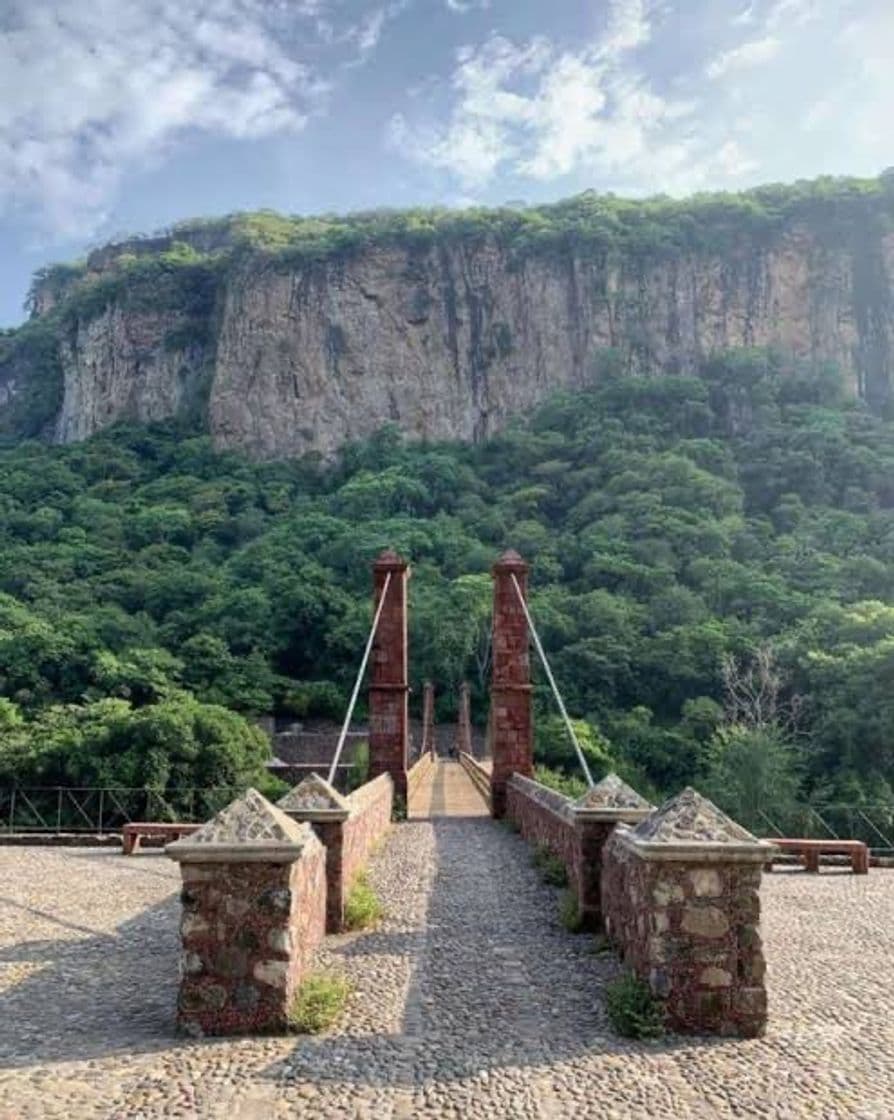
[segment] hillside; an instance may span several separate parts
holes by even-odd
[[[454,718],[457,682],[471,679],[478,722],[486,711],[491,561],[505,546],[517,547],[533,564],[532,609],[597,771],[611,763],[658,793],[694,780],[708,788],[752,781],[771,801],[806,796],[892,801],[894,724],[894,425],[853,400],[830,370],[814,373],[758,351],[744,351],[705,364],[697,377],[609,375],[590,392],[556,395],[530,418],[477,445],[406,443],[393,426],[346,450],[337,463],[322,467],[314,459],[255,464],[243,455],[215,452],[208,437],[175,426],[121,427],[77,445],[53,448],[32,440],[0,452],[0,779],[36,784],[218,784],[245,779],[263,756],[263,745],[240,717],[269,712],[339,718],[370,620],[370,561],[388,543],[411,559],[411,670],[417,704],[425,676],[437,681],[441,719]],[[797,697],[798,725],[773,718],[743,756],[724,704],[723,657],[748,665],[765,642],[774,647],[782,711]],[[574,767],[541,678],[537,687],[539,757],[560,769]]]
[[[581,389],[612,374],[692,373],[714,354],[738,347],[772,347],[816,370],[831,362],[842,372],[848,393],[881,412],[890,400],[894,357],[894,185],[889,175],[876,180],[821,180],[730,194],[630,201],[587,193],[557,205],[503,210],[380,212],[347,217],[291,218],[263,212],[181,224],[165,234],[106,247],[79,264],[51,267],[34,279],[29,323],[0,339],[0,427],[12,436],[39,435],[63,444],[83,439],[119,421],[186,420],[200,424],[218,449],[238,449],[258,461],[315,452],[330,457],[343,443],[368,437],[388,421],[415,438],[481,441],[559,389]]]

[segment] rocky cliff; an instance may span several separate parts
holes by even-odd
[[[894,235],[891,192],[880,186],[829,205],[797,201],[765,220],[707,211],[702,228],[681,233],[680,204],[669,212],[673,235],[667,238],[653,212],[646,227],[622,210],[623,236],[605,234],[604,207],[594,235],[593,219],[557,222],[549,207],[549,236],[532,237],[526,211],[507,234],[507,220],[478,215],[473,229],[436,226],[423,236],[371,233],[312,251],[218,239],[199,253],[181,233],[133,247],[108,248],[51,292],[46,277],[35,288],[33,319],[0,349],[0,410],[11,416],[37,393],[42,430],[60,443],[82,439],[118,420],[161,420],[190,410],[201,415],[217,444],[264,458],[332,451],[393,421],[414,438],[477,440],[560,387],[582,387],[608,365],[629,372],[695,370],[711,353],[738,347],[774,347],[808,364],[836,363],[853,393],[877,409],[889,401],[894,367]],[[28,358],[40,338],[39,364]]]

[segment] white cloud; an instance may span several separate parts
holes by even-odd
[[[446,5],[449,10],[460,14],[464,14],[477,9],[484,10],[490,7],[490,0],[446,0]]]
[[[767,36],[760,39],[751,40],[717,55],[706,68],[706,73],[709,78],[716,79],[727,75],[732,72],[749,69],[772,60],[779,53],[783,42],[775,36]]]
[[[301,58],[334,9],[330,0],[214,0],[142,0],[138,3],[104,0],[73,4],[66,0],[8,0],[0,17],[0,211],[16,209],[39,217],[40,223],[55,234],[84,236],[100,226],[125,174],[151,166],[180,142],[195,134],[246,139],[300,132],[310,115],[322,109],[329,87],[327,77]],[[349,34],[339,29],[337,42],[365,57],[375,46],[393,6],[369,13]]]
[[[536,180],[550,180],[586,167],[627,181],[638,178],[656,183],[685,177],[692,144],[684,123],[692,109],[691,101],[659,95],[630,61],[633,53],[650,39],[651,27],[643,0],[614,0],[602,36],[578,50],[560,50],[544,37],[518,43],[494,34],[479,47],[459,51],[451,83],[457,97],[449,120],[444,124],[409,121],[403,113],[393,116],[388,129],[389,144],[414,162],[450,172],[465,189],[480,189],[506,171]]]

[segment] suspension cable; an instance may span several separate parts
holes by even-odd
[[[354,710],[379,622],[387,596],[393,572],[387,572],[380,598],[369,635],[344,722],[341,730],[336,749],[327,779],[330,785],[333,783],[341,753],[344,745]]]
[[[590,771],[567,712],[550,667],[528,607],[515,574],[511,572],[511,579],[521,605],[536,648],[550,684],[558,706],[587,782],[588,786],[592,788],[594,784]]]

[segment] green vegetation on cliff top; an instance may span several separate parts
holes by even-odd
[[[257,254],[276,265],[291,267],[350,254],[381,244],[423,249],[464,239],[493,238],[519,261],[529,254],[612,252],[649,256],[681,251],[716,252],[734,246],[743,238],[770,236],[798,222],[810,223],[818,235],[837,240],[869,222],[878,230],[894,226],[894,178],[886,174],[875,179],[825,177],[788,185],[772,184],[737,193],[704,193],[680,200],[665,196],[634,200],[589,191],[553,205],[502,208],[379,210],[346,215],[286,216],[268,210],[181,222],[163,233],[101,249],[81,263],[50,266],[37,272],[28,301],[33,307],[40,292],[64,297],[66,319],[91,317],[112,299],[125,295],[139,303],[179,308],[182,301],[204,303],[209,285],[224,271]]]
[[[476,719],[486,715],[492,561],[505,547],[516,547],[532,564],[532,609],[596,776],[612,766],[656,796],[690,782],[753,807],[809,795],[861,801],[894,801],[894,426],[842,397],[834,375],[806,373],[766,354],[746,352],[711,361],[697,377],[612,378],[588,393],[556,397],[530,418],[480,446],[405,444],[392,429],[346,451],[334,467],[309,461],[257,464],[213,451],[208,438],[171,427],[119,427],[78,445],[51,448],[32,441],[0,451],[0,784],[156,784],[166,789],[207,782],[242,783],[258,772],[264,744],[243,718],[258,713],[341,716],[370,621],[370,563],[383,546],[393,545],[411,560],[411,671],[417,699],[425,677],[437,681],[440,719],[454,718],[458,682],[471,679]],[[747,674],[765,645],[773,646],[774,715],[766,720],[731,710],[723,672]],[[537,679],[538,747],[541,762],[572,775],[575,763],[541,678]]]

